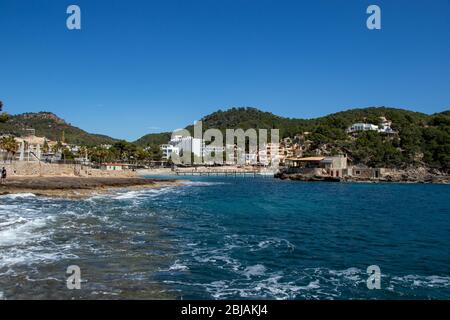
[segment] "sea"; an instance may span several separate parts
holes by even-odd
[[[336,183],[284,181],[266,177],[183,177],[183,185],[136,191],[119,190],[107,195],[96,195],[80,200],[43,198],[30,194],[0,195],[0,299],[281,299],[450,299],[450,185],[412,184]]]

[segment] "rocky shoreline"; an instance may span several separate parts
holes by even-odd
[[[136,189],[155,188],[167,186],[174,186],[182,184],[181,180],[170,179],[151,179],[147,178],[125,177],[11,177],[4,184],[0,185],[0,195],[24,193],[32,193],[38,196],[44,196],[64,198],[85,198],[97,194],[103,194],[119,189]]]
[[[342,177],[336,177],[313,175],[301,174],[277,173],[274,177],[282,180],[305,181],[312,182],[316,181],[327,182],[349,182],[382,183],[422,183],[445,184],[450,184],[450,176],[439,175],[412,176],[407,174],[403,174],[388,176],[377,178],[366,178],[346,176]]]

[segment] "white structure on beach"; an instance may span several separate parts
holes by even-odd
[[[112,171],[121,171],[125,170],[129,168],[129,166],[128,164],[114,163],[102,163],[100,167],[101,170]]]

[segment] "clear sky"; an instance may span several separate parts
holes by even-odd
[[[88,131],[131,140],[150,132],[169,131],[189,124],[214,111],[235,106],[253,106],[282,116],[308,118],[320,116],[350,108],[380,105],[405,108],[428,113],[439,112],[450,108],[450,0],[417,1],[297,0],[293,1],[277,0],[120,0],[0,0],[0,100],[4,101],[7,111],[14,114],[30,111],[52,111],[69,122]],[[71,4],[80,5],[82,13],[82,30],[69,31],[66,27],[66,8]],[[371,4],[380,5],[382,12],[382,30],[366,29],[366,8]]]

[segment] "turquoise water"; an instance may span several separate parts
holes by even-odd
[[[37,198],[30,194],[0,197],[0,298],[8,299],[27,298],[83,298],[120,299],[124,298],[215,299],[358,299],[365,298],[388,299],[450,299],[450,185],[309,183],[282,181],[266,178],[223,178],[201,177],[192,179],[183,186],[141,191],[124,191],[77,201]],[[67,290],[65,269],[70,265],[80,265],[83,280],[81,290]],[[381,290],[368,290],[366,283],[368,276],[366,268],[377,264],[381,270]]]

